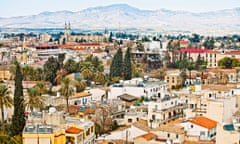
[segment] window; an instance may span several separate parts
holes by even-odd
[[[204,130],[203,132],[202,130],[200,133],[200,136],[204,136],[205,134]]]
[[[179,137],[178,133],[176,136],[176,139],[180,138]]]
[[[132,119],[128,119],[128,123],[132,123]]]
[[[195,126],[191,125],[191,129],[192,128]]]
[[[169,132],[167,135],[168,139],[170,136]]]

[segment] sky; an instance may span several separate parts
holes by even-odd
[[[45,11],[49,11],[51,12],[65,10],[73,11],[74,12],[83,10],[90,7],[103,6],[122,3],[132,5],[130,6],[136,7],[140,9],[151,10],[156,10],[162,8],[172,10],[182,10],[192,12],[203,12],[235,8],[240,6],[240,0],[0,0],[0,17],[24,16],[29,15],[33,15],[38,14]]]

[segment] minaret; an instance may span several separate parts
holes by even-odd
[[[69,33],[71,30],[71,26],[69,21],[68,26]]]
[[[22,52],[21,61],[22,64],[27,64],[27,58],[28,60],[27,55],[26,43],[25,36],[23,39],[22,49],[21,52]]]
[[[67,28],[68,30],[67,24],[65,21],[64,33],[66,36],[67,32]]]

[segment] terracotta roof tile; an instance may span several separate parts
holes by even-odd
[[[211,72],[218,72],[231,73],[235,73],[238,71],[235,69],[229,69],[215,68],[211,68],[206,71]]]
[[[82,130],[78,128],[74,127],[70,127],[66,129],[66,133],[77,134],[81,132]]]
[[[235,50],[233,51],[228,51],[224,53],[227,55],[240,55],[240,51],[239,50]]]
[[[152,133],[148,133],[140,136],[147,140],[151,140],[157,137],[158,136]]]
[[[73,98],[76,97],[83,97],[90,96],[92,94],[85,92],[81,92],[79,93],[75,93]]]
[[[208,129],[211,129],[217,126],[217,122],[206,117],[200,116],[199,117],[195,117],[195,118],[189,121],[194,124],[195,124]]]

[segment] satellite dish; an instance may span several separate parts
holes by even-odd
[[[55,107],[50,107],[49,109],[49,113],[55,113],[57,111]]]

